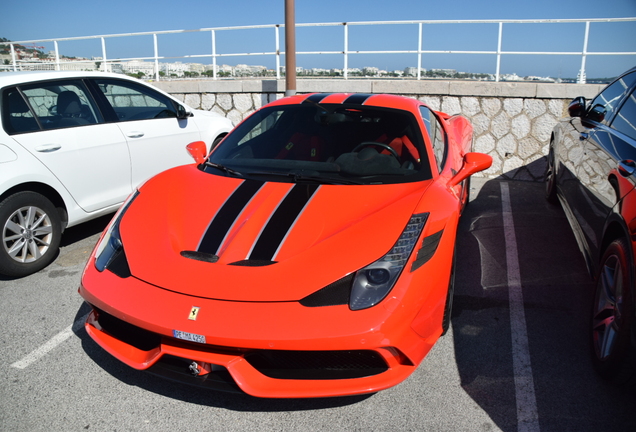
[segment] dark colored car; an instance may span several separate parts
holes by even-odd
[[[561,203],[570,223],[589,270],[596,280],[590,331],[592,359],[595,368],[602,377],[621,384],[636,384],[635,266],[636,246],[636,126],[636,67],[616,79],[588,103],[583,97],[575,98],[568,107],[570,117],[561,120],[552,132],[546,176],[546,197],[552,203]]]

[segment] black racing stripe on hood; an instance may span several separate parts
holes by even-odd
[[[361,93],[359,94],[355,94],[350,96],[346,99],[344,100],[343,104],[364,104],[368,98],[372,96],[372,94],[365,94]]]
[[[277,208],[261,233],[252,250],[248,259],[251,260],[272,260],[277,251],[305,207],[319,187],[319,185],[312,185],[296,184],[290,191]]]
[[[216,254],[227,234],[242,211],[264,184],[264,182],[251,180],[245,180],[230,196],[222,206],[212,220],[206,232],[200,242],[197,252],[212,254]]]
[[[303,102],[304,103],[319,103],[325,98],[330,95],[332,94],[330,93],[316,93],[318,94],[313,94],[306,98]]]

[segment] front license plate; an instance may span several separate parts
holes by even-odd
[[[206,342],[205,336],[186,332],[181,331],[177,330],[173,330],[173,336],[176,338],[188,341],[200,343],[205,344]]]

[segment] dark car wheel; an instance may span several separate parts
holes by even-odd
[[[545,176],[545,194],[547,201],[553,204],[557,204],[558,200],[556,188],[555,158],[553,148],[551,144],[547,160]]]
[[[632,262],[629,254],[627,240],[619,239],[611,243],[604,254],[600,266],[593,306],[591,329],[592,358],[595,369],[603,378],[614,381],[619,384],[632,385],[636,383],[636,362],[635,348],[632,344],[631,335],[633,328],[634,313],[633,304],[633,283],[631,266]]]
[[[37,272],[52,262],[56,255],[59,246],[61,235],[61,226],[59,214],[52,203],[46,198],[38,193],[25,191],[17,193],[0,202],[0,263],[0,274],[15,277],[21,277]]]

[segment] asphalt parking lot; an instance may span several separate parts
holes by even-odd
[[[562,210],[543,201],[543,184],[472,179],[471,201],[462,219],[458,233],[456,286],[451,330],[441,338],[414,374],[400,385],[375,394],[356,397],[309,400],[271,400],[214,392],[162,380],[129,368],[107,354],[88,337],[81,324],[88,310],[77,293],[82,268],[108,217],[68,230],[58,260],[39,273],[22,279],[0,279],[0,346],[0,431],[200,431],[223,430],[293,431],[382,430],[427,431],[636,431],[636,391],[613,387],[594,375],[588,353],[587,328],[593,285]]]

